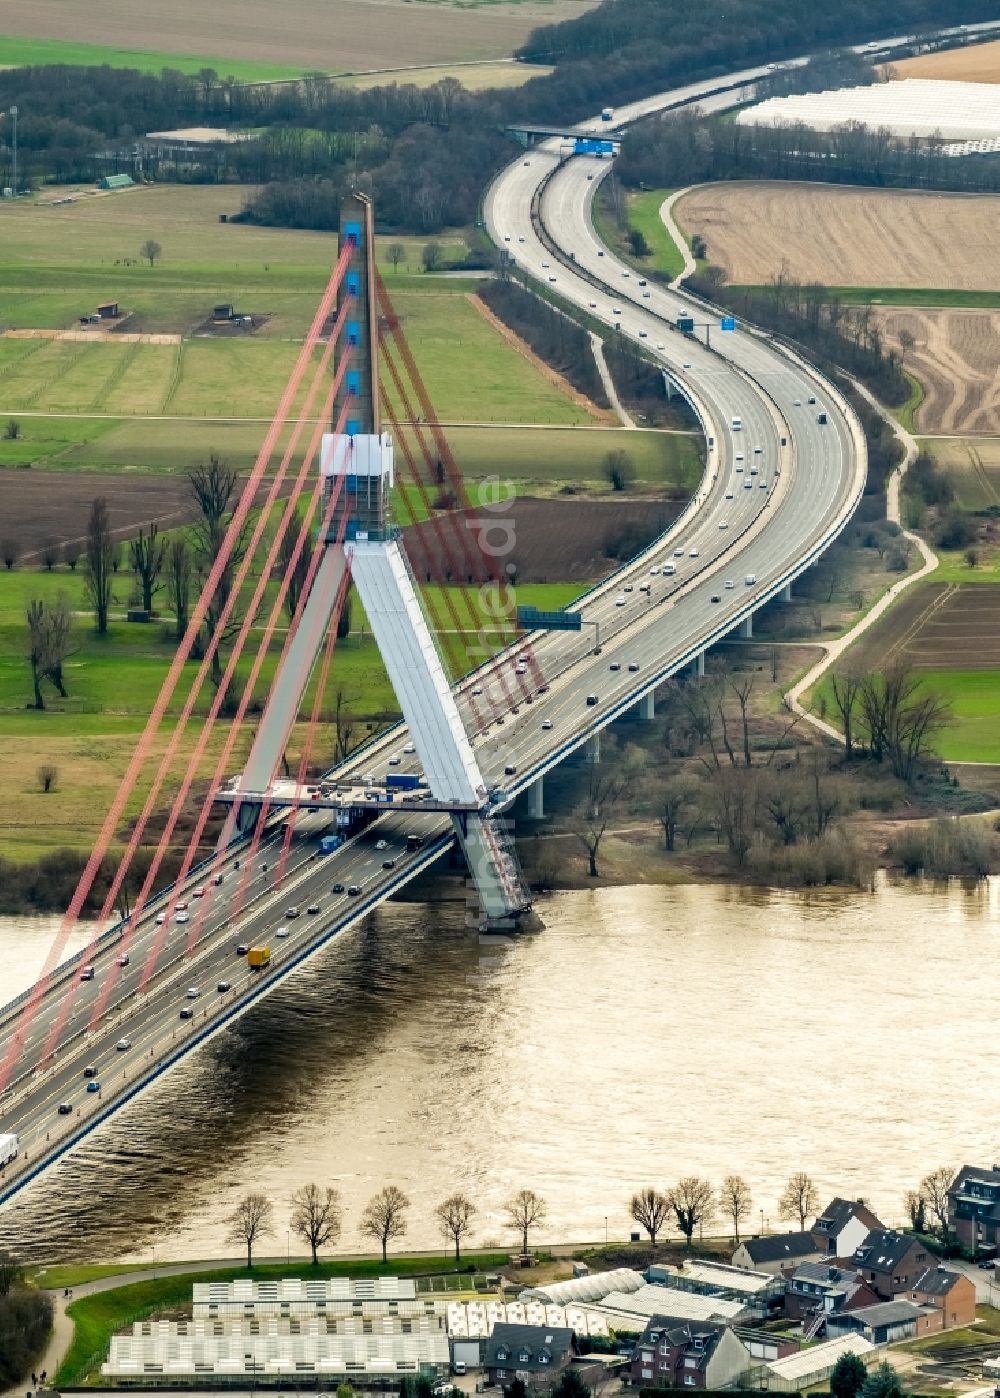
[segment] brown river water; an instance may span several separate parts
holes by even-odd
[[[754,1193],[753,1225],[779,1226],[775,1200],[791,1171],[807,1169],[825,1194],[863,1195],[888,1224],[902,1220],[902,1193],[939,1163],[994,1162],[1000,1073],[1000,878],[975,884],[881,884],[873,894],[753,890],[724,886],[611,889],[555,895],[543,903],[544,932],[484,948],[463,927],[461,907],[388,906],[329,946],[242,1020],[190,1057],[0,1212],[0,1243],[33,1258],[99,1261],[233,1255],[223,1219],[243,1192],[261,1188],[275,1201],[276,1231],[262,1252],[285,1253],[289,1196],[304,1181],[335,1184],[344,1199],[343,1251],[368,1250],[356,1227],[365,1200],[386,1182],[399,1184],[413,1200],[404,1248],[441,1247],[432,1208],[457,1187],[467,1191],[480,1207],[471,1243],[513,1242],[503,1226],[503,1201],[525,1184],[545,1196],[550,1220],[534,1241],[628,1237],[627,1199],[636,1186],[698,1172],[716,1181],[733,1170],[746,1176]],[[30,982],[42,963],[54,919],[0,919],[4,1000]]]

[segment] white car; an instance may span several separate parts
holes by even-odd
[[[727,580],[724,587],[728,590],[734,589],[735,585],[734,580]]]
[[[642,294],[644,299],[649,299],[651,295],[650,290],[645,290]]]
[[[380,839],[376,842],[375,849],[378,851],[385,850],[388,846],[388,842],[384,839]]]
[[[622,313],[621,308],[617,307],[613,307],[613,314],[619,317]]]
[[[550,263],[546,261],[542,261],[542,266],[544,269],[548,269],[550,267]]]
[[[662,569],[662,573],[667,576],[671,576],[676,572],[674,563],[666,563]]]
[[[699,550],[696,548],[692,548],[689,552],[689,556],[696,559],[699,555]]]
[[[683,557],[685,553],[685,550],[683,546],[677,546],[675,549],[675,556],[679,557]]]
[[[165,911],[157,914],[155,921],[156,925],[163,925],[167,919],[167,915]]]
[[[654,566],[649,569],[650,575],[657,575],[660,570],[659,566]]]
[[[591,301],[588,303],[590,309],[596,309],[597,305],[596,301]]]
[[[175,914],[175,924],[181,924],[185,923],[189,920],[189,916],[188,912],[183,910]]]
[[[647,332],[644,330],[640,330],[638,333],[639,337],[644,339],[647,338]]]
[[[753,480],[747,477],[744,482],[744,488],[749,490],[753,488]]]
[[[742,462],[745,460],[745,456],[743,452],[737,452],[734,459],[738,462]]]
[[[200,989],[197,987],[190,987],[186,993],[186,998],[191,999],[197,999],[200,995]]]
[[[748,586],[754,586],[757,582],[755,573],[748,573],[745,578],[745,584]]]
[[[754,451],[754,455],[761,455],[763,452],[763,448],[760,446],[755,446]]]
[[[615,606],[619,608],[623,608],[626,604],[626,600],[624,596],[621,596],[615,600]]]
[[[664,350],[665,346],[663,342],[657,342],[656,345],[657,350]]]
[[[407,754],[413,754],[415,751],[415,747],[414,743],[410,742],[404,746],[403,752]]]
[[[543,731],[548,731],[552,729],[553,725],[552,720],[547,719],[542,722],[542,727]]]
[[[721,521],[719,524],[719,530],[728,530],[728,521]]]
[[[127,1038],[122,1038],[115,1044],[116,1051],[121,1052],[128,1051],[132,1046],[131,1040]]]
[[[285,938],[289,935],[287,926],[282,925],[275,930],[275,938]]]

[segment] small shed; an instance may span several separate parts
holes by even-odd
[[[134,182],[131,176],[127,174],[114,174],[103,177],[98,183],[98,188],[102,190],[116,190],[128,188],[133,186]]]
[[[232,303],[218,303],[213,308],[213,320],[218,321],[229,321],[233,319],[234,315],[234,307]]]
[[[119,303],[115,300],[97,305],[97,313],[101,319],[113,319],[119,317]]]

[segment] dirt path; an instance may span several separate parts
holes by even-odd
[[[182,341],[182,335],[169,333],[136,333],[124,332],[118,333],[95,326],[92,330],[38,328],[14,329],[0,332],[1,337],[15,339],[41,339],[62,341],[113,344],[179,345]]]
[[[466,298],[474,308],[503,338],[513,348],[533,365],[546,379],[557,387],[578,406],[603,424],[610,426],[613,422],[612,414],[599,407],[590,399],[579,391],[562,375],[555,370],[536,354],[529,345],[492,312],[490,308],[474,292],[466,293]]]
[[[589,338],[594,359],[609,401],[623,428],[627,430],[637,430],[637,425],[627,412],[620,400],[604,354],[604,342],[596,332],[590,332]]]
[[[691,186],[674,191],[662,204],[658,213],[668,234],[684,257],[684,266],[680,274],[670,281],[669,286],[675,289],[687,277],[695,273],[697,264],[691,253],[689,246],[674,218],[673,213],[674,206],[680,199],[691,191]]]

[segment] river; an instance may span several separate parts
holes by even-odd
[[[754,1193],[753,1226],[778,1224],[775,1199],[790,1172],[807,1169],[826,1195],[864,1196],[887,1223],[902,1221],[902,1193],[938,1164],[993,1163],[998,1143],[992,1108],[1000,1077],[1000,878],[975,885],[880,883],[875,893],[773,891],[724,886],[636,887],[559,894],[543,902],[544,932],[485,948],[465,931],[460,907],[387,906],[329,946],[231,1029],[201,1049],[0,1212],[0,1242],[32,1258],[96,1261],[233,1255],[223,1219],[243,1192],[261,1188],[275,1200],[276,1232],[263,1251],[285,1252],[288,1196],[303,1182],[333,1183],[344,1196],[343,1251],[368,1248],[356,1229],[365,1200],[386,1182],[399,1184],[413,1200],[404,1248],[440,1247],[433,1206],[456,1188],[467,1190],[480,1208],[471,1242],[510,1244],[501,1205],[515,1189],[530,1185],[548,1201],[548,1223],[534,1241],[628,1237],[627,1199],[634,1187],[697,1172],[717,1182],[729,1171],[744,1174]],[[28,983],[41,965],[55,921],[0,919],[5,999]]]

